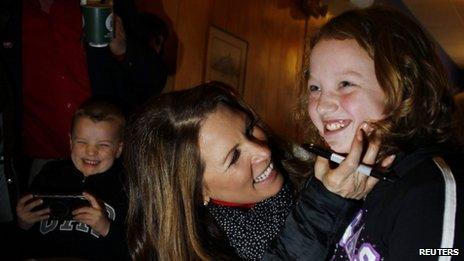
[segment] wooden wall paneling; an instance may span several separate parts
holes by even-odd
[[[194,0],[186,1],[180,1],[178,15],[177,28],[179,36],[178,63],[178,68],[174,88],[176,90],[181,89],[190,88],[203,82],[204,76],[204,67],[206,56],[206,50],[208,31],[211,18],[211,12],[214,1],[212,0]]]
[[[278,133],[288,138],[297,138],[296,125],[293,120],[292,113],[296,103],[297,93],[297,74],[300,70],[302,60],[298,57],[303,55],[303,43],[305,31],[304,20],[296,20],[291,17],[289,8],[278,8],[279,0],[231,1],[222,0],[214,3],[212,19],[213,24],[245,40],[249,43],[244,99],[251,104],[269,125]]]
[[[176,0],[162,0],[166,12],[173,21],[179,40],[177,55],[177,70],[172,89],[181,89],[195,86],[204,80],[207,40],[210,25],[214,25],[248,42],[248,49],[244,96],[245,101],[251,104],[269,125],[278,133],[288,138],[294,138],[298,137],[292,117],[292,110],[295,106],[297,94],[297,74],[300,70],[302,61],[305,30],[305,19],[296,19],[290,14],[296,10],[291,10],[292,3],[284,0]],[[150,0],[143,0],[149,5]]]
[[[275,59],[271,59],[270,70],[271,75],[275,75],[275,81],[278,85],[273,87],[274,99],[269,103],[275,105],[267,109],[271,114],[278,116],[272,122],[277,132],[289,137],[295,138],[297,133],[296,126],[292,116],[293,110],[296,104],[297,94],[297,76],[301,67],[301,60],[296,58],[303,54],[303,49],[301,44],[304,38],[304,21],[299,21],[291,19],[289,13],[290,9],[283,9],[274,12],[272,17],[273,21],[285,21],[285,23],[273,23],[273,27],[275,43],[270,57],[275,56]],[[272,41],[272,39],[267,40]]]

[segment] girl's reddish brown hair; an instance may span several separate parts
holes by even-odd
[[[437,54],[436,47],[419,25],[410,18],[399,11],[383,7],[373,7],[365,9],[348,11],[332,19],[312,38],[311,47],[315,47],[321,41],[333,39],[339,40],[354,39],[368,54],[374,61],[377,79],[386,96],[385,107],[385,119],[374,124],[383,142],[382,154],[409,150],[415,148],[419,144],[441,144],[446,142],[450,139],[452,122],[451,118],[453,105],[451,92],[446,73]],[[309,131],[313,137],[318,135],[310,121],[307,110],[308,109],[307,76],[301,88],[298,115],[305,121],[303,126],[309,126]]]

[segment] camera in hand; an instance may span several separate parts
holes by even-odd
[[[78,208],[85,206],[90,206],[90,203],[81,195],[61,195],[39,194],[34,194],[34,199],[39,198],[43,200],[43,203],[32,210],[35,211],[46,208],[50,208],[49,219],[52,220],[72,220],[73,218],[72,211]]]

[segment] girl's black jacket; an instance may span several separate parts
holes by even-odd
[[[288,217],[284,228],[276,239],[272,243],[264,257],[263,260],[324,260],[331,254],[338,239],[356,211],[360,208],[362,202],[343,198],[327,190],[321,182],[314,177],[311,177],[303,188],[294,208]]]
[[[464,193],[464,157],[462,153],[453,153],[434,147],[424,147],[405,154],[398,154],[392,168],[399,179],[392,183],[380,181],[367,196],[361,210],[356,213],[332,253],[330,246],[337,235],[336,230],[344,219],[337,215],[346,216],[350,212],[339,211],[348,205],[341,200],[338,205],[328,200],[314,199],[315,194],[304,192],[297,208],[288,219],[285,229],[267,254],[266,259],[277,260],[349,260],[437,260],[438,256],[450,256],[454,261],[464,258]],[[327,209],[332,209],[332,217],[327,220]],[[330,195],[335,199],[336,195]],[[318,206],[313,202],[319,202]]]

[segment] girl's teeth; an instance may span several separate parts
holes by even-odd
[[[273,163],[270,163],[269,165],[264,172],[254,179],[255,182],[260,182],[268,178],[270,174],[273,169]]]
[[[327,124],[325,128],[330,131],[332,131],[340,129],[346,126],[341,122],[336,122],[334,123]]]

